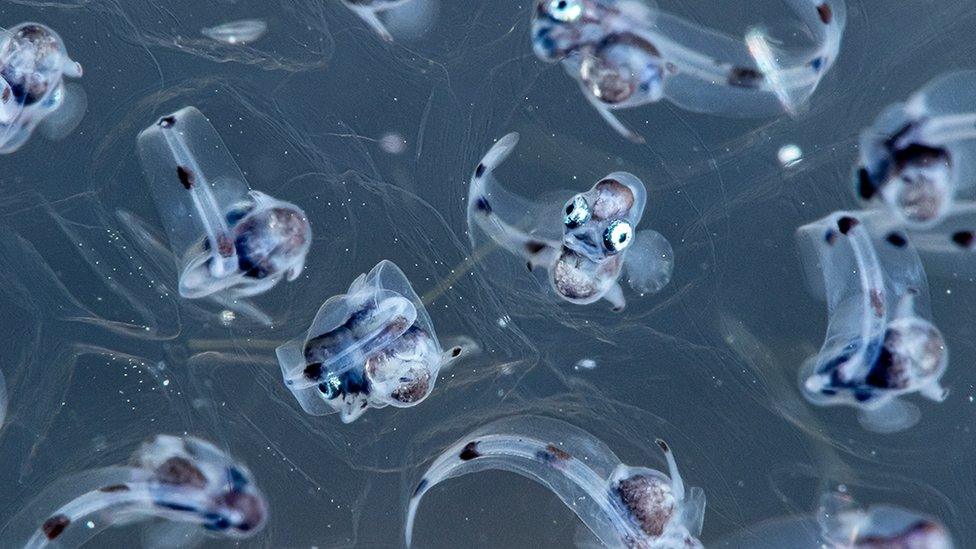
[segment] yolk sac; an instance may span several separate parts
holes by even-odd
[[[859,419],[866,428],[881,432],[892,432],[910,427],[920,418],[917,407],[904,401],[903,396],[916,392],[939,403],[948,395],[939,382],[948,365],[948,351],[941,332],[927,319],[928,285],[918,254],[905,235],[896,232],[878,231],[884,226],[883,215],[858,212],[837,212],[797,230],[808,282],[816,295],[827,302],[829,318],[828,332],[820,352],[805,363],[800,375],[803,392],[810,402],[820,405],[850,405],[859,409]]]
[[[562,207],[561,215],[553,214],[553,204],[534,204],[505,190],[494,177],[494,171],[514,149],[518,142],[518,134],[511,133],[499,140],[484,157],[473,174],[469,188],[467,217],[473,245],[477,245],[474,235],[480,231],[496,244],[526,261],[530,270],[544,271],[550,286],[560,298],[575,304],[589,304],[606,298],[615,310],[622,310],[626,303],[619,281],[625,270],[630,286],[642,294],[658,292],[669,283],[673,269],[673,251],[667,239],[652,229],[635,232],[644,212],[647,194],[644,184],[634,175],[624,172],[611,173],[582,193],[566,193],[568,199]],[[529,220],[527,225],[515,226],[521,220]]]
[[[560,63],[579,84],[585,97],[611,127],[632,141],[643,142],[642,138],[619,121],[612,111],[667,100],[689,111],[735,116],[766,116],[784,112],[794,114],[807,102],[837,58],[846,21],[846,7],[843,0],[789,0],[785,1],[810,31],[814,43],[800,52],[782,50],[760,28],[754,28],[742,39],[734,38],[677,17],[648,4],[626,0],[537,0],[532,19],[533,52],[543,61]]]
[[[906,102],[893,104],[883,111],[869,128],[861,133],[859,162],[854,171],[854,183],[857,196],[867,204],[884,207],[910,230],[929,229],[937,226],[954,213],[959,198],[972,198],[972,191],[976,178],[976,103],[970,92],[976,84],[976,71],[961,71],[947,74],[939,77],[911,96]]]
[[[632,467],[622,463],[609,447],[588,433],[563,421],[537,416],[514,416],[487,424],[457,442],[437,457],[419,481],[410,500],[405,532],[407,545],[411,545],[416,514],[423,496],[438,484],[448,479],[485,470],[510,471],[530,479],[548,488],[577,515],[586,527],[606,547],[644,547],[652,549],[702,548],[698,538],[704,517],[705,497],[700,487],[686,490],[670,447],[660,439],[657,443],[665,455],[669,475],[646,467]]]
[[[250,189],[242,173],[214,128],[203,114],[192,106],[161,118],[139,135],[138,146],[143,168],[178,264],[180,296],[191,299],[209,297],[229,306],[239,299],[260,294],[275,286],[282,278],[294,281],[302,271],[312,238],[310,225],[303,211],[295,205]]]
[[[80,87],[67,87],[64,82],[64,77],[79,78],[83,75],[81,65],[70,59],[60,36],[47,26],[37,23],[21,23],[8,30],[0,30],[0,154],[13,153],[26,143],[33,132],[38,127],[51,138],[61,138],[75,128],[84,113],[86,101]]]
[[[473,344],[466,340],[448,351],[443,350],[425,308],[401,270],[390,261],[384,261],[353,282],[346,294],[331,297],[321,307],[306,334],[277,348],[277,355],[285,383],[307,414],[318,415],[340,412],[343,423],[351,423],[370,407],[379,408],[390,406],[402,408],[418,405],[432,392],[440,370],[473,349]]]
[[[268,516],[268,505],[247,468],[207,441],[187,436],[159,435],[142,444],[133,455],[128,465],[94,470],[72,477],[46,491],[11,520],[2,531],[5,541],[22,540],[26,547],[37,548],[52,545],[78,547],[110,526],[155,518],[167,520],[172,525],[186,525],[180,531],[187,543],[202,536],[242,539],[253,536],[263,528]],[[169,535],[177,533],[171,529]]]

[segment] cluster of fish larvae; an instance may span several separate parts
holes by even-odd
[[[285,383],[307,413],[317,415],[339,412],[343,423],[351,423],[370,407],[411,407],[423,401],[432,392],[440,370],[463,353],[460,346],[444,352],[425,308],[401,270],[390,261],[382,261],[367,274],[363,274],[354,281],[346,294],[331,297],[322,305],[306,335],[280,346],[276,351]]]

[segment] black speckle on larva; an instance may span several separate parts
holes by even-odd
[[[976,235],[971,231],[960,231],[953,234],[951,238],[954,243],[961,247],[966,248],[970,248],[974,244],[974,240],[976,240]]]
[[[855,218],[848,216],[844,216],[838,219],[837,224],[838,228],[842,234],[847,235],[851,229],[852,229],[861,223]]]
[[[476,209],[485,214],[491,214],[492,210],[491,206],[485,197],[477,197],[475,204]]]
[[[414,497],[418,495],[427,487],[429,483],[427,479],[421,479],[421,480],[418,484],[413,494]]]
[[[746,67],[734,67],[729,71],[728,82],[730,86],[751,89],[758,88],[764,77],[762,73],[758,70]]]
[[[315,381],[320,380],[322,376],[322,364],[317,363],[307,365],[305,369],[303,370],[303,374],[307,379]]]
[[[478,441],[472,441],[465,445],[461,452],[460,451],[459,458],[463,461],[468,461],[477,458],[481,456],[477,449]]]
[[[833,16],[832,9],[828,3],[824,2],[817,7],[817,10],[821,20],[825,24],[829,24],[833,21]]]
[[[536,241],[529,241],[525,243],[525,248],[528,253],[533,255],[538,253],[546,248],[546,244]]]
[[[43,524],[41,528],[48,540],[54,540],[69,526],[71,522],[70,518],[62,514],[49,517]]]
[[[194,176],[192,172],[188,169],[182,166],[177,166],[177,175],[179,180],[181,184],[186,190],[190,190],[194,184]]]
[[[831,246],[835,244],[837,237],[836,232],[828,229],[825,234],[824,239],[827,244]]]
[[[462,352],[462,348],[460,347],[453,347],[451,351],[451,356],[452,358],[456,358],[460,356]]]
[[[486,166],[482,163],[481,164],[480,162],[475,171],[475,178],[479,178],[483,176],[486,170]]]
[[[865,200],[870,200],[876,194],[877,189],[867,169],[861,167],[858,171],[858,193],[861,198]]]
[[[903,248],[907,244],[907,240],[906,236],[900,233],[896,232],[890,232],[885,238],[888,243],[895,247],[899,248]]]
[[[159,120],[158,125],[163,128],[170,128],[175,125],[176,121],[175,117],[173,115],[164,117]]]
[[[130,490],[129,486],[122,484],[112,485],[103,487],[98,490],[101,492],[108,493],[125,492]]]

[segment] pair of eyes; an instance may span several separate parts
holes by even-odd
[[[584,10],[582,0],[546,0],[547,4],[547,13],[554,19],[558,21],[569,23],[576,21],[582,16]]]
[[[633,240],[633,228],[627,220],[618,219],[610,222],[603,233],[603,243],[608,252],[617,253],[628,247]],[[575,229],[584,225],[590,220],[592,215],[589,203],[582,195],[577,195],[565,206],[564,225],[570,229]]]

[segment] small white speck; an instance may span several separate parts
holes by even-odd
[[[792,144],[788,144],[781,147],[778,152],[778,160],[785,168],[793,167],[801,161],[803,153],[799,146]]]

